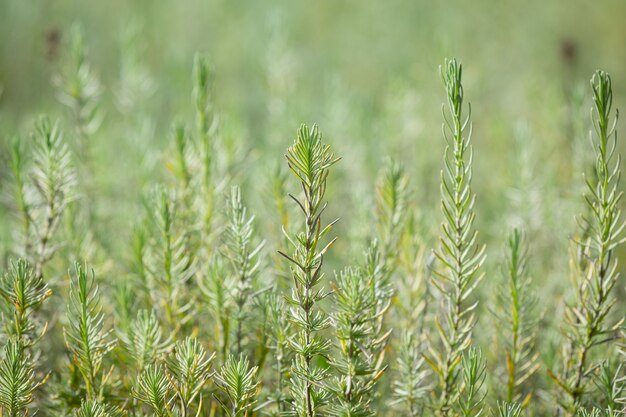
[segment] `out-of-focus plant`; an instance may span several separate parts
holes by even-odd
[[[14,178],[14,199],[21,225],[17,235],[22,247],[16,247],[17,252],[32,262],[35,276],[41,277],[45,266],[58,250],[59,242],[55,242],[56,235],[69,203],[75,198],[75,188],[76,178],[69,150],[65,143],[58,123],[53,123],[43,115],[36,122],[32,146],[28,148],[20,141],[14,141],[11,154],[11,167]]]
[[[520,402],[523,406],[529,403],[533,391],[528,388],[527,380],[539,369],[538,354],[535,350],[535,334],[534,329],[537,324],[537,318],[534,312],[537,302],[527,270],[527,248],[522,233],[519,229],[514,229],[507,239],[506,262],[503,268],[506,280],[499,290],[498,299],[494,312],[500,327],[500,337],[504,350],[505,376],[500,381],[506,387],[504,399],[507,403]]]
[[[560,405],[571,415],[575,414],[579,407],[584,404],[590,393],[590,382],[592,374],[597,366],[591,354],[596,347],[608,344],[619,336],[618,332],[623,321],[623,317],[614,322],[610,314],[615,303],[614,288],[618,282],[619,275],[615,249],[623,240],[623,231],[625,224],[621,217],[621,211],[619,204],[622,194],[618,189],[620,174],[620,157],[615,158],[617,139],[615,127],[617,117],[611,121],[613,95],[611,77],[605,71],[597,71],[591,81],[593,96],[592,119],[594,130],[593,150],[596,158],[593,177],[586,179],[587,191],[584,197],[589,209],[589,214],[580,218],[580,225],[583,235],[577,242],[584,255],[584,262],[577,263],[576,301],[568,308],[566,316],[567,327],[566,336],[572,342],[565,361],[564,369],[559,375],[551,374],[555,382],[563,389],[558,398]]]

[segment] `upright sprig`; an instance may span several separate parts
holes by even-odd
[[[316,125],[311,130],[305,125],[301,125],[294,143],[287,151],[288,166],[301,183],[304,195],[301,199],[291,196],[301,210],[304,218],[304,229],[289,239],[294,248],[292,255],[279,252],[291,262],[291,269],[294,284],[291,297],[287,300],[292,304],[290,320],[298,331],[290,343],[295,356],[292,368],[291,384],[294,412],[301,417],[315,417],[327,398],[323,383],[327,373],[325,369],[317,367],[314,362],[315,357],[326,355],[329,343],[318,334],[329,326],[329,321],[317,305],[327,294],[320,286],[324,277],[322,270],[324,255],[336,240],[332,240],[320,250],[321,241],[328,233],[336,221],[322,227],[321,217],[326,206],[324,199],[329,168],[338,161],[330,150],[330,146],[323,143],[321,134]]]
[[[87,399],[100,399],[102,395],[102,390],[107,381],[108,375],[101,372],[102,363],[106,354],[114,348],[116,341],[111,335],[111,330],[104,330],[104,314],[101,310],[100,300],[93,270],[89,275],[88,267],[76,262],[75,267],[75,273],[70,282],[70,288],[68,308],[68,324],[64,329],[66,344],[71,354],[71,360],[80,372],[84,381]]]
[[[456,405],[457,410],[459,415],[465,417],[478,417],[483,412],[483,403],[486,396],[486,392],[483,388],[486,375],[486,367],[484,357],[480,349],[471,346],[463,355],[461,363],[463,371],[463,383],[459,393],[459,400]]]
[[[395,268],[395,261],[397,257],[397,248],[402,234],[402,230],[406,217],[408,198],[408,178],[401,164],[393,160],[389,160],[379,177],[376,186],[376,204],[378,235],[380,239],[382,256],[383,270],[385,276],[391,274]]]
[[[79,24],[74,24],[71,29],[69,43],[69,54],[65,67],[60,75],[54,79],[58,92],[58,99],[71,110],[78,135],[78,149],[81,160],[87,163],[90,157],[88,151],[89,147],[88,142],[90,138],[98,129],[102,121],[102,113],[100,109],[100,98],[102,94],[102,87],[89,62],[85,42],[84,28]]]
[[[333,317],[333,323],[339,343],[339,353],[332,362],[339,375],[328,385],[335,398],[329,407],[329,414],[338,417],[345,416],[366,417],[376,415],[371,404],[374,385],[383,374],[386,368],[382,363],[384,356],[383,350],[390,333],[380,334],[378,325],[379,317],[385,310],[378,312],[375,282],[373,276],[364,274],[360,269],[347,268],[337,275],[334,293],[337,309]]]
[[[231,324],[233,306],[231,294],[231,281],[224,279],[227,274],[227,270],[221,257],[215,257],[210,264],[205,267],[205,271],[198,275],[198,284],[202,297],[202,301],[206,304],[214,322],[214,342],[222,360],[226,359],[230,348]]]
[[[98,401],[94,400],[82,400],[79,408],[73,413],[74,417],[116,417],[113,412],[112,414],[104,404]]]
[[[219,131],[219,120],[214,103],[213,90],[214,74],[206,58],[198,54],[194,57],[193,74],[194,85],[192,94],[195,111],[196,132],[199,148],[201,176],[200,187],[204,201],[200,205],[202,209],[201,229],[204,235],[210,234],[214,208],[215,179],[214,175],[216,142]]]
[[[503,402],[497,404],[497,412],[491,414],[495,417],[521,417],[523,409],[520,405],[516,403],[511,403]]]
[[[28,407],[32,401],[34,391],[41,383],[36,381],[30,356],[18,339],[10,339],[4,348],[3,356],[0,362],[0,408],[4,412],[1,414],[11,417],[28,416]]]
[[[132,358],[136,367],[137,371],[142,372],[146,367],[155,363],[157,359],[163,355],[168,349],[170,345],[170,339],[164,337],[155,312],[154,311],[140,310],[137,315],[136,319],[131,322],[128,331],[118,331],[118,337],[124,349]]]
[[[256,242],[254,226],[254,216],[249,214],[242,201],[240,188],[235,186],[231,190],[228,201],[228,222],[224,234],[225,247],[224,254],[230,260],[233,280],[232,290],[234,305],[233,319],[236,323],[235,336],[235,351],[238,355],[242,353],[244,338],[244,325],[250,314],[251,297],[255,294],[255,279],[259,272],[260,260],[260,252],[264,245],[264,241]]]
[[[13,193],[12,198],[16,211],[16,216],[20,224],[20,230],[15,234],[20,241],[22,247],[20,250],[24,256],[28,256],[31,249],[32,243],[29,238],[31,233],[31,224],[30,205],[28,199],[28,174],[26,170],[28,159],[25,143],[17,137],[12,140],[9,164],[13,178]]]
[[[209,355],[197,339],[189,337],[176,343],[173,353],[166,360],[166,375],[172,387],[179,405],[179,409],[183,416],[189,416],[194,407],[198,416],[202,408],[202,395],[201,391],[211,376],[211,367],[215,354]]]
[[[269,348],[272,354],[274,360],[273,367],[275,372],[274,385],[272,390],[267,397],[265,402],[258,407],[264,407],[264,411],[268,411],[265,406],[271,404],[275,404],[275,409],[270,412],[270,415],[282,415],[286,410],[288,403],[288,399],[285,392],[286,388],[286,376],[289,370],[290,357],[289,342],[289,338],[291,334],[291,328],[288,319],[288,313],[284,299],[277,289],[273,289],[262,294],[260,303],[263,308],[267,323],[267,329],[269,333]]]
[[[478,271],[484,260],[484,248],[476,244],[477,234],[473,227],[475,216],[474,209],[475,196],[471,191],[472,161],[470,109],[467,116],[463,115],[464,92],[462,82],[462,66],[454,59],[446,62],[440,72],[446,89],[448,110],[443,105],[443,134],[447,144],[444,156],[444,169],[441,175],[442,208],[444,219],[440,241],[440,247],[435,254],[441,265],[435,272],[438,279],[433,283],[444,296],[445,305],[443,314],[436,321],[441,343],[441,349],[430,345],[430,353],[425,357],[439,378],[439,398],[435,408],[440,416],[449,416],[452,404],[457,400],[460,391],[458,366],[465,351],[471,344],[472,331],[476,322],[475,313],[477,303],[471,300],[472,293],[481,280],[483,275]]]
[[[170,417],[176,415],[174,411],[173,396],[172,388],[165,372],[163,365],[159,364],[154,364],[146,367],[136,380],[132,392],[133,397],[150,408],[154,416],[159,417]]]
[[[176,343],[172,351],[165,360],[164,364],[160,362],[148,365],[139,376],[134,385],[132,392],[133,397],[150,408],[155,417],[189,417],[194,415],[197,417],[201,415],[203,400],[202,391],[212,375],[211,367],[215,354],[209,355],[202,345],[194,338],[187,338]]]
[[[588,239],[578,241],[582,251],[588,256],[587,262],[582,265],[579,272],[576,303],[568,308],[566,315],[566,321],[569,326],[566,335],[572,342],[572,348],[562,376],[552,376],[565,393],[558,401],[571,415],[583,404],[589,391],[588,386],[592,370],[597,366],[589,356],[594,347],[608,343],[616,338],[623,319],[611,324],[609,315],[616,301],[612,292],[619,279],[615,249],[624,241],[623,232],[625,224],[621,217],[619,205],[622,195],[618,188],[620,176],[620,156],[615,157],[617,142],[617,133],[615,128],[618,112],[611,123],[612,99],[612,88],[610,75],[603,71],[597,71],[591,79],[591,86],[593,93],[593,104],[591,115],[594,131],[593,149],[595,157],[594,176],[586,179],[587,191],[584,197],[589,209],[589,215],[581,217],[579,223],[582,230],[587,232]]]
[[[58,247],[54,242],[54,238],[68,205],[74,198],[76,177],[69,152],[58,123],[51,123],[47,117],[42,116],[35,122],[35,132],[32,139],[32,147],[29,155],[25,146],[16,141],[12,149],[11,167],[15,181],[15,199],[20,215],[22,225],[23,255],[32,262],[35,276],[42,277],[44,267],[57,251]]]
[[[170,330],[177,332],[186,321],[190,319],[190,315],[185,314],[189,309],[192,300],[183,297],[186,284],[195,273],[194,260],[187,247],[187,232],[180,230],[179,224],[178,201],[175,194],[160,186],[153,191],[151,212],[152,226],[152,233],[148,241],[145,257],[145,268],[152,300],[158,312],[163,314],[165,322]]]
[[[614,365],[608,360],[600,364],[599,371],[593,376],[595,384],[605,405],[606,410],[617,415],[623,413],[626,400],[625,394],[626,392],[626,380],[622,372],[623,363]]]
[[[611,410],[605,410],[595,407],[590,410],[589,412],[587,409],[582,408],[578,410],[576,414],[580,417],[616,417],[616,414]]]
[[[7,415],[14,417],[28,415],[28,407],[32,401],[33,393],[44,381],[36,381],[32,356],[33,346],[47,330],[47,323],[40,330],[31,316],[51,294],[41,276],[36,276],[29,263],[24,260],[20,259],[16,262],[11,262],[9,270],[0,280],[0,295],[6,302],[12,314],[11,319],[7,320],[3,318],[8,339],[0,363],[0,406]]]
[[[258,384],[257,375],[258,368],[254,366],[251,367],[247,358],[241,355],[237,359],[231,355],[228,358],[218,374],[215,377],[215,381],[219,389],[225,393],[228,399],[228,404],[221,401],[217,395],[215,397],[221,405],[228,417],[240,417],[247,416],[249,411],[256,401],[256,392]]]
[[[417,417],[422,415],[423,410],[427,395],[430,387],[426,386],[425,382],[428,376],[428,372],[424,368],[424,360],[419,345],[418,338],[413,330],[404,331],[400,340],[396,367],[398,374],[393,383],[393,389],[392,393],[393,397],[392,405],[399,405],[408,417]]]
[[[403,233],[402,229],[407,218],[408,192],[408,177],[403,168],[399,163],[389,160],[379,178],[376,185],[376,202],[378,238],[372,240],[366,253],[365,270],[374,285],[377,302],[377,310],[378,322],[376,332],[381,333],[384,326],[384,317],[394,292],[392,281],[392,276],[398,264],[399,248]]]
[[[45,331],[46,326],[40,330],[40,334],[35,333],[35,324],[32,319],[32,315],[37,308],[51,295],[51,291],[43,281],[43,277],[35,275],[34,271],[28,262],[20,258],[18,261],[10,263],[9,271],[0,278],[0,295],[12,308],[13,316],[11,321],[5,322],[6,330],[7,335],[14,338],[19,341],[21,346],[31,346]]]
[[[392,406],[408,416],[415,417],[423,415],[425,408],[429,406],[428,398],[433,389],[430,373],[424,358],[424,353],[427,349],[429,342],[428,338],[431,313],[431,295],[430,283],[432,275],[430,266],[435,262],[435,257],[428,248],[427,244],[423,241],[416,225],[416,219],[413,215],[407,225],[407,241],[400,246],[399,265],[401,271],[394,283],[397,288],[392,311],[395,326],[400,326],[400,337],[393,340],[398,351],[395,361],[392,386]]]
[[[537,321],[534,311],[537,299],[531,287],[531,281],[527,271],[527,249],[522,232],[518,229],[514,229],[507,240],[506,262],[503,268],[506,280],[505,284],[499,288],[497,308],[494,312],[501,326],[501,337],[503,341],[505,350],[506,377],[503,382],[506,387],[505,402],[510,403],[520,400],[522,404],[527,404],[533,391],[522,385],[539,369],[538,354],[535,350],[535,328]]]

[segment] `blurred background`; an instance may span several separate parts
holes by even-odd
[[[101,124],[92,136],[93,155],[92,174],[98,193],[95,204],[103,247],[112,259],[122,258],[128,247],[123,244],[140,210],[146,189],[168,178],[168,151],[174,146],[170,128],[174,121],[193,121],[191,68],[196,51],[207,56],[215,71],[215,103],[220,115],[224,150],[240,163],[233,168],[235,182],[242,184],[264,227],[276,231],[278,220],[269,196],[274,168],[280,165],[300,123],[318,123],[327,140],[343,160],[332,176],[329,196],[332,213],[341,215],[339,249],[333,253],[333,265],[340,265],[362,249],[369,226],[375,179],[388,156],[401,162],[409,174],[412,196],[425,241],[434,242],[440,221],[438,182],[444,143],[441,134],[443,91],[437,68],[447,58],[455,57],[463,63],[466,98],[472,105],[475,159],[474,188],[478,195],[478,228],[492,255],[490,263],[499,263],[502,243],[510,225],[524,224],[531,236],[536,268],[543,275],[557,274],[551,281],[557,289],[569,285],[567,277],[568,236],[575,227],[575,215],[581,208],[582,173],[591,167],[588,139],[590,98],[589,79],[598,67],[612,74],[616,107],[624,107],[626,47],[626,2],[619,0],[524,1],[492,0],[445,2],[423,1],[318,1],[312,2],[239,0],[193,1],[155,1],[1,0],[0,7],[0,143],[4,150],[13,137],[29,137],[34,117],[43,112],[61,120],[71,138],[70,112],[59,100],[59,90],[54,81],[70,62],[69,33],[81,26],[91,75],[98,80]],[[6,210],[0,225],[2,246],[11,244],[10,219]],[[0,175],[8,179],[5,151]]]

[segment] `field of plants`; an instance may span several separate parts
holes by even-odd
[[[0,417],[241,417],[245,416],[346,417],[394,416],[479,417],[565,416],[616,417],[626,413],[626,217],[622,212],[624,129],[617,110],[626,106],[625,4],[622,0],[409,2],[403,1],[146,1],[0,1]]]

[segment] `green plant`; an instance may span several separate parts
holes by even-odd
[[[270,387],[271,392],[267,397],[265,402],[258,407],[267,407],[271,404],[275,404],[275,410],[272,410],[273,415],[280,415],[286,412],[289,399],[286,393],[287,374],[289,370],[290,359],[289,338],[291,334],[291,329],[288,317],[287,304],[277,290],[274,289],[262,295],[262,300],[261,304],[266,312],[264,314],[267,319],[267,330],[270,334],[269,339],[269,347],[272,353],[274,359],[273,368],[275,375],[273,382],[273,387]]]
[[[338,341],[339,354],[331,363],[340,375],[327,386],[336,399],[329,406],[329,414],[335,416],[371,416],[375,414],[371,407],[371,395],[374,385],[387,368],[381,364],[383,356],[383,351],[390,333],[382,334],[378,332],[378,320],[385,310],[377,311],[376,283],[374,276],[364,274],[360,269],[346,268],[337,275],[334,292],[337,307],[337,311],[332,319]]]
[[[5,321],[5,330],[8,337],[13,338],[23,347],[33,345],[45,331],[46,326],[38,330],[31,317],[45,300],[50,297],[51,291],[43,281],[41,275],[36,275],[30,264],[22,259],[10,263],[9,271],[0,278],[0,295],[12,309],[12,319]]]
[[[186,231],[180,229],[181,225],[179,214],[179,202],[174,193],[161,186],[154,190],[152,196],[153,211],[151,211],[152,233],[149,239],[144,257],[145,263],[144,267],[147,274],[147,283],[153,303],[163,317],[169,329],[177,332],[186,321],[186,313],[189,309],[189,301],[185,301],[183,294],[186,284],[190,279],[195,271],[194,260],[188,252],[187,243],[188,236]]]
[[[229,294],[231,289],[228,285],[229,283],[225,278],[226,274],[224,264],[221,258],[214,259],[207,267],[207,271],[200,275],[198,279],[198,286],[203,297],[202,298],[215,322],[214,324],[215,339],[214,343],[218,346],[218,350],[223,358],[227,357],[230,344],[232,300]]]
[[[68,205],[75,197],[75,175],[68,148],[65,143],[58,123],[51,123],[47,117],[42,116],[36,121],[32,147],[28,152],[21,142],[15,141],[12,147],[11,158],[11,168],[14,178],[15,201],[21,223],[21,240],[24,246],[17,251],[33,263],[35,276],[42,277],[44,266],[51,260],[58,248],[54,238]]]
[[[622,231],[624,226],[619,205],[622,193],[617,190],[620,174],[619,156],[616,162],[614,158],[617,142],[617,133],[615,129],[617,114],[611,124],[611,113],[613,96],[611,78],[606,72],[597,71],[591,81],[593,96],[592,119],[595,134],[593,146],[595,156],[594,177],[586,179],[587,189],[585,200],[588,206],[589,214],[580,218],[580,226],[583,232],[583,238],[577,241],[584,255],[584,262],[579,265],[576,295],[576,302],[569,307],[566,317],[568,325],[567,336],[572,342],[563,373],[558,376],[550,374],[563,390],[563,395],[559,397],[559,402],[572,416],[583,403],[589,392],[588,385],[593,371],[596,366],[590,356],[593,348],[610,342],[617,337],[623,318],[612,324],[609,314],[616,301],[613,294],[613,290],[618,281],[617,262],[614,249],[623,242]]]
[[[513,403],[508,403],[504,402],[502,403],[498,403],[497,410],[497,415],[495,412],[493,416],[504,417],[521,417],[523,409],[519,404]]]
[[[334,40],[354,18],[365,25],[374,12],[382,28],[398,7],[356,8],[345,14],[340,6],[316,5],[315,13],[281,16],[280,10],[300,5],[252,6],[191,3],[141,6],[143,21],[126,18],[104,31],[65,28],[65,6],[40,14],[16,1],[0,14],[0,30],[12,32],[42,14],[33,36],[16,36],[10,48],[0,48],[0,148],[0,387],[0,414],[21,417],[38,413],[44,417],[274,417],[397,416],[423,417],[622,416],[626,399],[624,357],[623,229],[619,149],[611,107],[621,98],[620,81],[598,71],[592,80],[594,165],[578,146],[586,119],[577,113],[584,98],[575,75],[591,62],[567,58],[567,76],[546,64],[541,75],[518,79],[514,60],[500,59],[502,70],[483,75],[481,68],[494,68],[483,53],[469,74],[453,59],[440,68],[445,90],[443,142],[434,141],[437,117],[427,64],[393,72],[393,82],[379,76],[397,69],[394,49],[386,50],[384,71],[362,65],[376,53],[376,41],[362,57],[328,43],[301,48],[300,42]],[[193,40],[165,30],[180,12],[215,60],[196,54],[191,72],[180,66],[181,59],[192,61]],[[284,140],[285,127],[304,115],[322,119],[334,139],[331,151],[317,127],[301,126],[291,147]],[[240,40],[238,30],[220,31],[224,24],[254,33],[236,55],[222,55]],[[23,39],[42,43],[45,58],[26,55]],[[426,16],[450,17],[445,6],[418,8]],[[26,119],[42,110],[61,119],[38,118],[31,136]],[[569,255],[566,245],[576,212],[582,212]],[[103,8],[92,10],[101,20],[84,28],[110,27]],[[376,39],[410,34],[395,17],[394,30]],[[475,94],[478,112],[472,117],[463,86]],[[489,25],[506,24],[506,5],[489,6],[501,16]],[[42,88],[40,80],[55,72],[56,89]],[[432,174],[442,162],[432,157],[445,147],[440,179]],[[486,254],[486,246],[496,251],[505,246],[505,260]],[[319,37],[318,18],[324,19],[330,37]],[[464,25],[443,25],[447,38]],[[194,11],[212,15],[201,26]],[[49,96],[54,92],[70,111],[66,112]],[[287,167],[281,163],[279,149],[287,148]],[[465,12],[485,11],[478,0]],[[416,6],[406,3],[399,8],[409,16]],[[579,171],[588,174],[586,183],[573,178]],[[585,199],[571,198],[583,184]],[[120,32],[121,42],[101,35]],[[271,14],[270,28],[257,26]],[[481,134],[472,139],[472,120]],[[589,19],[607,12],[600,6]],[[24,79],[32,82],[23,98]],[[81,259],[67,275],[67,264]],[[603,33],[602,45],[612,45]]]
[[[623,408],[624,396],[626,389],[622,375],[622,362],[616,366],[613,366],[607,361],[600,364],[599,371],[596,375],[593,376],[595,384],[600,394],[602,399],[606,405],[606,409],[612,413],[616,413]]]
[[[240,355],[237,360],[233,356],[229,356],[221,370],[215,377],[216,383],[221,390],[225,393],[228,398],[228,404],[221,401],[217,396],[215,397],[221,404],[224,410],[229,417],[238,417],[245,416],[254,404],[255,400],[256,389],[258,384],[256,375],[258,367],[250,367],[248,360]]]
[[[506,262],[504,268],[506,282],[499,290],[497,308],[495,315],[502,328],[501,332],[504,348],[506,376],[502,382],[506,387],[505,402],[510,403],[517,401],[527,405],[532,395],[532,391],[526,390],[523,384],[539,369],[538,354],[535,350],[535,335],[533,330],[537,323],[534,311],[537,301],[536,297],[533,292],[527,270],[527,249],[522,232],[518,229],[514,229],[510,234],[507,241],[507,247]]]
[[[394,380],[393,393],[395,403],[400,404],[407,414],[412,417],[421,415],[425,405],[430,387],[424,383],[427,379],[428,373],[424,368],[424,361],[415,332],[409,330],[404,332],[399,344],[399,351],[397,361],[397,367],[398,377]]]
[[[229,221],[224,232],[225,249],[224,254],[231,264],[233,282],[232,287],[234,309],[232,319],[236,322],[235,339],[235,351],[238,355],[242,353],[244,337],[244,323],[249,319],[251,311],[248,307],[258,287],[255,279],[259,272],[260,262],[259,256],[265,242],[256,243],[254,233],[254,216],[248,215],[247,210],[241,199],[241,190],[237,187],[232,187],[228,202],[228,217]]]
[[[287,159],[289,167],[301,184],[304,196],[301,200],[291,196],[302,212],[304,219],[304,229],[289,240],[294,249],[292,255],[280,252],[291,264],[293,283],[292,295],[287,299],[293,306],[289,319],[297,330],[296,336],[292,339],[290,346],[295,355],[292,368],[291,387],[294,411],[299,416],[314,417],[328,398],[324,383],[327,373],[326,369],[315,366],[314,361],[317,357],[326,355],[330,343],[319,334],[329,326],[329,320],[317,306],[328,294],[322,289],[318,289],[324,278],[322,270],[324,255],[336,240],[334,239],[320,249],[321,241],[328,233],[336,221],[322,227],[321,216],[326,206],[324,199],[329,168],[339,160],[331,152],[329,146],[323,143],[321,134],[316,125],[311,129],[304,125],[299,128],[295,143],[287,150]]]
[[[157,359],[164,355],[170,347],[170,339],[164,339],[161,328],[154,311],[140,310],[130,326],[127,332],[121,331],[118,332],[118,337],[124,349],[132,359],[136,367],[137,371],[141,372],[147,367],[155,363]]]
[[[469,299],[483,276],[479,270],[484,260],[484,248],[477,244],[477,232],[473,230],[475,197],[470,188],[472,173],[471,124],[469,116],[463,116],[464,92],[462,82],[462,66],[454,59],[446,62],[441,72],[447,95],[448,114],[444,111],[443,133],[447,143],[441,180],[442,208],[444,219],[440,241],[440,249],[435,253],[441,267],[434,271],[438,278],[434,283],[444,296],[445,303],[443,312],[437,320],[437,325],[441,349],[431,346],[429,355],[425,358],[439,377],[439,398],[436,407],[440,415],[446,416],[450,415],[452,404],[457,402],[460,390],[458,377],[460,373],[459,365],[464,353],[471,344],[472,331],[476,322],[475,311],[478,303]]]
[[[170,385],[165,373],[162,365],[149,365],[140,375],[137,380],[133,391],[133,395],[136,399],[149,406],[153,414],[158,417],[169,417],[173,415],[171,398]]]
[[[459,400],[457,404],[459,411],[459,415],[466,417],[477,416],[481,414],[483,410],[483,404],[486,394],[483,389],[486,373],[486,367],[484,358],[481,351],[474,347],[470,347],[464,354],[461,363],[463,374],[463,383],[462,387],[459,391]]]
[[[106,406],[99,402],[94,400],[85,400],[81,402],[81,406],[74,413],[75,417],[113,417],[120,414],[109,411]]]
[[[216,143],[219,132],[219,121],[213,101],[213,73],[209,66],[207,59],[198,54],[194,58],[193,76],[194,80],[193,98],[195,109],[196,132],[200,162],[200,175],[199,190],[204,197],[199,202],[201,218],[201,230],[205,239],[211,232],[211,224],[213,217],[214,206],[213,197],[215,190],[214,176],[215,172],[215,157]]]
[[[170,383],[179,405],[179,409],[183,416],[189,415],[194,406],[199,414],[202,407],[202,396],[201,391],[211,376],[210,369],[214,358],[214,354],[209,355],[197,339],[191,338],[187,338],[176,343],[172,353],[167,357],[165,362],[166,368],[166,376]],[[197,405],[195,399],[198,398]]]
[[[90,160],[91,156],[89,150],[90,146],[89,142],[91,137],[101,125],[103,116],[100,107],[100,100],[103,90],[100,81],[94,73],[87,56],[87,49],[85,45],[85,36],[83,27],[79,24],[75,24],[71,27],[69,42],[69,54],[62,72],[54,80],[58,90],[58,99],[71,110],[78,136],[77,141],[78,154],[83,162]]]
[[[386,285],[390,285],[388,276],[394,272],[396,259],[402,233],[402,228],[406,219],[406,212],[408,201],[408,178],[403,167],[397,161],[389,160],[386,164],[385,168],[379,176],[376,187],[376,210],[378,219],[377,223],[381,249],[382,254],[381,259],[382,274],[387,278],[381,281]]]
[[[6,415],[13,417],[24,416],[28,415],[28,406],[32,402],[34,390],[38,387],[40,383],[36,382],[32,364],[29,355],[24,348],[19,340],[10,340],[4,347],[3,357],[0,363],[0,406]]]
[[[104,315],[101,309],[98,288],[95,282],[95,275],[93,269],[90,276],[87,266],[76,262],[74,276],[70,283],[69,301],[67,314],[68,324],[64,329],[66,343],[71,355],[72,362],[79,371],[83,379],[87,400],[96,400],[102,398],[104,385],[108,382],[111,373],[103,373],[101,369],[103,360],[106,354],[114,348],[116,341],[111,335],[111,330],[104,330]]]

